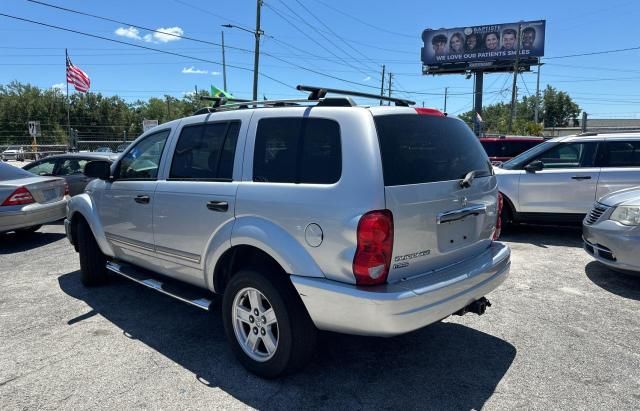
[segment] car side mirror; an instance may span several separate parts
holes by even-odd
[[[534,173],[537,171],[542,171],[544,167],[544,163],[540,160],[535,160],[525,166],[524,169],[528,172]]]
[[[110,168],[111,162],[100,160],[88,162],[85,166],[84,173],[87,177],[100,179],[105,180],[109,180],[111,176],[111,172]]]

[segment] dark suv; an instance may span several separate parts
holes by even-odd
[[[516,156],[545,141],[544,138],[531,136],[503,136],[491,136],[481,137],[480,141],[488,156],[492,163],[493,164],[499,164]]]

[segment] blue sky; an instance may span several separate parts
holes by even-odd
[[[640,3],[636,1],[505,1],[481,2],[324,0],[265,0],[262,10],[262,27],[266,35],[261,42],[261,50],[268,54],[261,56],[260,72],[279,81],[260,76],[259,97],[291,98],[304,96],[287,85],[305,84],[379,92],[382,63],[394,74],[394,96],[406,97],[431,107],[443,108],[445,86],[449,90],[447,112],[457,114],[471,110],[473,81],[459,75],[422,76],[420,59],[421,33],[425,28],[454,27],[546,19],[545,65],[541,68],[541,90],[548,84],[565,91],[593,118],[640,118],[640,50],[577,57],[555,58],[569,55],[640,46],[636,33],[640,16]],[[92,81],[92,91],[121,96],[129,101],[169,95],[179,97],[195,88],[222,87],[222,65],[193,60],[189,56],[221,63],[221,48],[217,46],[159,35],[125,25],[72,14],[22,0],[2,0],[0,12],[110,38],[181,54],[188,57],[172,56],[0,17],[0,84],[16,80],[48,88],[65,83],[64,48],[68,48],[73,62],[89,74]],[[138,25],[219,43],[223,24],[230,23],[250,28],[255,26],[256,0],[211,1],[181,0],[140,1],[49,0],[53,4]],[[228,89],[239,97],[251,98],[254,38],[252,34],[236,29],[225,28],[226,57],[227,67]],[[506,74],[485,75],[485,104],[510,100],[511,77]],[[526,72],[518,81],[519,95],[535,94],[536,74]],[[303,68],[343,79],[324,77]]]

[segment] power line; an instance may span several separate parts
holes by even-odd
[[[268,3],[264,3],[264,5],[285,21],[299,32],[329,53],[338,59],[342,62],[350,67],[355,69],[359,71],[366,76],[371,75],[362,71],[357,67],[351,64],[318,41],[296,25],[292,22],[274,7]],[[308,24],[302,19],[298,15],[298,18],[306,24]],[[292,10],[284,2],[283,4],[290,10]]]
[[[629,48],[617,49],[600,51],[585,53],[568,55],[551,57],[545,57],[544,60],[560,59],[586,56],[597,55],[615,53],[627,51],[640,50],[640,46],[635,46],[637,47],[631,47]]]
[[[332,10],[364,25],[375,29],[381,31],[399,36],[415,39],[416,36],[392,31],[382,27],[374,25],[347,13],[328,4],[320,0],[315,1],[319,3]]]

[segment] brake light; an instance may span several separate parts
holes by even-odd
[[[353,262],[353,271],[357,285],[376,285],[386,282],[390,267],[393,245],[393,216],[390,210],[379,210],[369,212],[363,215],[360,220],[357,229],[357,247]]]
[[[415,108],[417,114],[422,115],[441,116],[445,116],[445,114],[439,110],[438,109],[428,108]]]
[[[68,183],[65,180],[64,185],[64,196],[68,196],[70,194],[69,187]]]
[[[12,194],[7,197],[2,204],[2,206],[6,206],[23,205],[28,204],[36,202],[35,201],[32,196],[28,189],[22,186],[15,190]]]
[[[492,240],[497,240],[499,237],[501,233],[502,218],[501,218],[503,207],[503,195],[500,193],[498,193],[497,212],[497,219],[493,236],[492,235]]]

